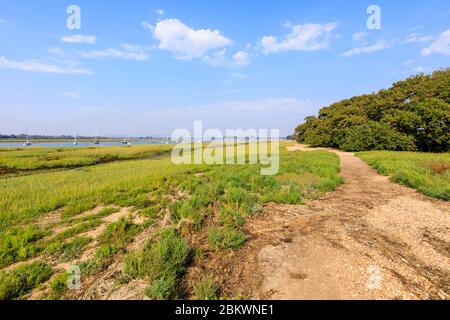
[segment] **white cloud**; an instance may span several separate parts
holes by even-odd
[[[143,61],[148,59],[148,56],[146,52],[146,49],[140,46],[127,44],[122,44],[121,49],[109,48],[104,50],[84,52],[80,55],[85,58],[102,58],[107,57],[124,59],[129,60]]]
[[[214,54],[204,56],[203,61],[208,64],[215,66],[230,67],[242,67],[248,65],[250,62],[248,53],[243,51],[239,51],[230,57],[227,54],[226,48],[221,50],[213,53]]]
[[[62,55],[64,53],[63,50],[59,49],[61,48],[55,47],[51,47],[53,48],[49,48],[47,51],[52,54],[57,55]]]
[[[239,66],[245,66],[249,64],[250,64],[249,55],[248,53],[243,51],[240,51],[233,55],[233,59],[234,65]]]
[[[359,33],[354,33],[352,36],[353,41],[357,42],[361,42],[365,40],[369,34],[368,32],[357,32]]]
[[[364,46],[354,48],[348,51],[341,54],[342,56],[347,57],[351,57],[355,55],[358,55],[367,53],[371,53],[384,50],[391,47],[390,43],[384,40],[380,40],[376,42],[376,43]]]
[[[405,43],[412,43],[425,42],[432,41],[434,38],[434,36],[432,35],[423,36],[423,35],[415,33],[411,33],[413,34],[408,35],[407,39],[406,37]]]
[[[6,24],[6,21],[4,19],[0,19],[0,24]]]
[[[149,22],[145,21],[141,23],[142,28],[143,27],[152,33],[154,32],[154,26]]]
[[[69,91],[71,92],[64,92],[60,95],[70,98],[77,99],[81,97],[81,93],[73,91]]]
[[[96,37],[91,35],[92,36],[80,35],[74,35],[72,36],[65,36],[61,38],[61,41],[67,43],[73,44],[78,43],[95,44],[96,42]]]
[[[414,61],[413,59],[410,59],[406,60],[403,64],[404,66],[408,66],[412,64]]]
[[[163,9],[158,9],[154,11],[160,16],[163,16],[165,13]]]
[[[33,72],[53,74],[62,74],[85,75],[93,74],[90,70],[73,67],[69,66],[65,67],[49,64],[39,62],[35,60],[27,61],[17,61],[9,60],[4,57],[0,57],[0,69],[12,69],[24,71]]]
[[[328,47],[330,42],[333,37],[332,31],[339,25],[336,21],[331,23],[323,24],[316,24],[310,23],[299,25],[286,24],[285,26],[291,29],[291,31],[281,42],[274,36],[266,36],[261,39],[260,44],[264,55],[285,51],[295,50],[298,51],[317,51]]]
[[[436,53],[447,55],[450,55],[450,29],[440,34],[439,38],[428,47],[421,50],[421,55],[426,56]]]
[[[190,60],[204,57],[209,51],[225,47],[230,45],[232,41],[222,35],[219,30],[203,29],[194,30],[177,19],[165,19],[158,22],[155,27],[145,22],[142,25],[151,31],[156,39],[160,41],[159,48],[163,50],[167,50],[173,53],[178,60]]]

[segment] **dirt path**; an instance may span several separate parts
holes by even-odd
[[[433,199],[418,193],[414,190],[391,182],[352,154],[333,150],[341,158],[341,174],[346,183],[319,200],[309,202],[303,206],[274,206],[268,209],[264,218],[251,220],[245,229],[251,236],[249,244],[238,259],[244,259],[235,277],[243,291],[246,286],[252,288],[251,297],[257,299],[261,298],[280,299],[450,299],[450,203]],[[309,151],[302,146],[294,146],[291,151],[299,150]]]

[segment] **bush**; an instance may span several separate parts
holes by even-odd
[[[102,234],[99,238],[99,242],[103,245],[108,245],[113,246],[116,248],[123,248],[126,244],[130,243],[133,238],[139,231],[139,226],[133,223],[130,219],[124,218],[118,221],[107,226],[106,230]]]
[[[148,298],[152,300],[168,300],[172,299],[176,297],[176,285],[177,279],[171,276],[166,276],[168,277],[163,277],[156,280],[146,289],[145,293]]]
[[[40,284],[48,280],[52,274],[52,268],[47,263],[40,262],[30,264],[21,266],[10,272],[4,272],[0,274],[0,300],[12,300],[20,297],[29,292]]]
[[[35,244],[35,242],[43,237],[45,233],[31,226],[24,228],[16,228],[5,232],[0,239],[0,269],[12,263],[25,260],[32,257],[37,253],[38,249]]]
[[[209,230],[208,237],[208,241],[211,247],[215,249],[238,249],[245,243],[247,239],[244,233],[233,228],[229,227],[223,227],[219,228],[215,227]]]
[[[111,264],[111,258],[119,251],[116,247],[109,245],[101,245],[97,250],[95,255],[91,260],[85,261],[80,264],[81,274],[88,276],[95,274],[104,270]]]
[[[166,229],[161,232],[158,241],[151,241],[145,246],[143,250],[130,254],[125,257],[123,270],[124,274],[132,278],[145,278],[149,280],[151,284],[146,293],[151,299],[169,299],[175,297],[175,284],[179,276],[185,272],[185,266],[190,251],[186,241],[181,238],[174,229]]]
[[[198,281],[194,287],[194,293],[197,300],[217,300],[217,295],[218,289],[213,279],[212,279],[208,277],[205,277]]]
[[[189,248],[187,244],[177,233],[174,229],[166,229],[161,232],[158,241],[151,241],[145,246],[143,250],[130,254],[125,258],[124,273],[133,278],[143,278],[147,277],[151,279],[156,279],[166,275],[177,275],[183,273],[185,269],[185,263],[189,253]]]
[[[373,121],[369,121],[368,123],[358,126],[352,128],[339,145],[340,148],[346,151],[387,150],[395,151],[398,150],[409,151],[413,151],[417,149],[414,143],[414,139],[410,136],[403,135],[395,130],[388,127],[387,124],[383,124]]]
[[[445,152],[450,150],[450,101],[449,97],[450,87],[450,68],[437,71],[430,75],[421,74],[396,83],[390,88],[373,94],[363,95],[340,101],[320,110],[318,117],[307,117],[304,123],[296,128],[297,141],[315,146],[337,147],[349,151],[364,151],[379,150],[408,151]]]
[[[59,262],[67,262],[75,259],[79,257],[83,252],[84,247],[92,241],[92,238],[80,237],[66,243],[58,242],[53,243],[49,244],[45,250],[45,253],[49,254]]]
[[[51,290],[49,298],[52,300],[60,300],[65,293],[67,292],[68,288],[67,282],[70,276],[71,275],[65,272],[64,272],[55,276],[50,282],[50,288]]]

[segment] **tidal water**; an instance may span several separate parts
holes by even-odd
[[[32,146],[23,146],[24,142],[0,142],[0,148],[23,148],[42,147],[65,148],[71,148],[94,147],[98,147],[121,146],[127,146],[119,141],[113,142],[101,142],[98,146],[92,142],[78,142],[78,145],[73,145],[73,142],[32,142]],[[167,144],[166,142],[158,141],[132,141],[129,145],[160,145]],[[171,142],[168,144],[175,144],[175,142]]]

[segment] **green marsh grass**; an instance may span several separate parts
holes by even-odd
[[[392,181],[396,182],[415,189],[426,195],[440,199],[450,201],[450,153],[445,153],[441,154],[433,153],[399,152],[377,151],[367,152],[358,153],[357,155],[375,169],[382,175],[390,176]]]
[[[67,148],[44,148],[4,149],[0,154],[0,167],[16,170],[39,170],[69,168],[75,168],[95,165],[107,162],[118,161],[144,159],[153,159],[155,158],[169,156],[171,148],[170,146],[149,145],[140,145],[138,146],[103,147]]]
[[[82,238],[74,238],[101,225],[103,217],[115,212],[121,207],[133,207],[144,217],[149,219],[148,226],[170,212],[171,226],[177,226],[183,219],[192,222],[187,226],[198,232],[207,225],[209,234],[208,241],[211,248],[218,250],[229,248],[236,249],[244,244],[246,237],[240,229],[247,217],[263,212],[263,205],[272,202],[283,204],[301,204],[306,199],[316,197],[324,192],[331,191],[343,181],[339,176],[339,158],[334,154],[327,152],[289,152],[282,147],[279,173],[274,176],[264,176],[260,174],[261,165],[174,165],[169,157],[157,157],[130,159],[126,157],[141,157],[140,147],[78,150],[84,158],[89,152],[107,154],[128,152],[124,160],[85,166],[68,170],[44,170],[47,159],[34,158],[33,152],[40,152],[43,158],[49,152],[63,154],[67,151],[43,150],[15,150],[13,156],[5,156],[9,151],[1,152],[3,159],[25,159],[22,165],[34,163],[39,170],[25,176],[0,177],[0,263],[2,268],[18,261],[23,261],[41,254],[67,260],[78,256],[86,244]],[[147,295],[153,299],[161,299],[177,296],[176,285],[184,271],[190,248],[177,231],[169,229],[139,252],[128,254],[124,261],[124,272],[131,277],[141,277],[149,279]],[[144,228],[125,219],[107,227],[106,232],[99,237],[100,247],[92,259],[81,264],[82,275],[93,275],[107,268],[116,255]],[[36,227],[42,216],[56,211],[61,213],[62,220],[53,224],[64,230],[55,236],[50,234],[51,227]],[[98,206],[111,206],[98,213],[90,215],[79,215]],[[168,146],[154,146],[153,153],[166,155]]]
[[[217,297],[218,289],[218,288],[213,279],[209,277],[203,277],[195,284],[194,289],[194,294],[197,300],[218,300],[218,295]]]
[[[12,271],[0,273],[0,300],[11,300],[19,298],[46,281],[52,276],[52,268],[48,264],[41,262],[36,262],[31,264],[23,265]]]

